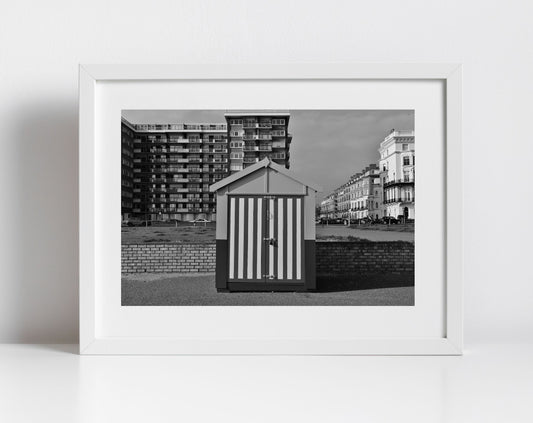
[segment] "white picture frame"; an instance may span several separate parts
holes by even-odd
[[[80,309],[80,354],[277,354],[410,355],[461,355],[463,350],[463,245],[461,110],[461,64],[292,64],[288,65],[80,65],[79,72],[79,275]],[[98,298],[98,258],[102,251],[95,235],[100,223],[96,213],[97,200],[101,194],[97,182],[99,173],[97,152],[98,130],[99,85],[120,81],[252,81],[256,80],[313,81],[335,80],[342,81],[438,80],[444,82],[445,144],[444,153],[445,189],[441,196],[445,202],[444,235],[442,241],[444,250],[445,288],[442,298],[445,328],[441,337],[405,337],[401,335],[386,338],[366,336],[329,339],[322,336],[302,339],[278,338],[258,333],[256,337],[243,339],[238,338],[154,336],[130,336],[126,334],[102,334],[100,329],[107,324],[100,313],[101,307]],[[136,313],[143,313],[143,307],[136,307]]]

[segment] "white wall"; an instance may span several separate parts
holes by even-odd
[[[531,0],[515,1],[466,0],[368,1],[213,1],[65,0],[33,1],[18,0],[3,3],[0,18],[0,173],[2,204],[0,208],[0,342],[77,342],[78,326],[77,246],[77,63],[164,63],[359,62],[462,62],[464,66],[465,258],[466,343],[481,338],[527,337],[533,333],[533,273],[531,264],[533,232],[533,172],[528,159],[533,153],[531,122],[533,115],[533,9]]]

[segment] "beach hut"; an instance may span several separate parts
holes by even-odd
[[[266,158],[210,186],[211,192],[216,192],[217,205],[216,212],[216,287],[218,291],[303,291],[316,289],[315,260],[315,203],[316,193],[322,190],[319,186],[302,178],[285,168]]]

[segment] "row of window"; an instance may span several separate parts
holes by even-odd
[[[210,130],[226,130],[228,125],[222,124],[135,124],[134,127],[138,130],[203,130],[201,131]]]
[[[251,125],[257,124],[274,125],[285,125],[285,119],[260,119],[259,121],[256,119],[230,119],[229,121],[230,125],[244,125],[242,124]]]

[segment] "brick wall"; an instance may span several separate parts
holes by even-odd
[[[399,275],[414,273],[414,244],[406,242],[316,242],[316,275],[380,274]],[[195,243],[169,244],[128,244],[122,245],[122,273],[158,273],[162,272],[171,273],[215,272],[216,252],[215,243]]]
[[[316,269],[317,275],[337,275],[382,274],[397,275],[414,274],[414,243],[404,242],[316,242]]]
[[[166,244],[126,244],[122,245],[122,273],[140,273],[144,272],[151,273],[181,273],[204,272],[215,272],[215,243],[195,243],[173,244],[168,243]]]

